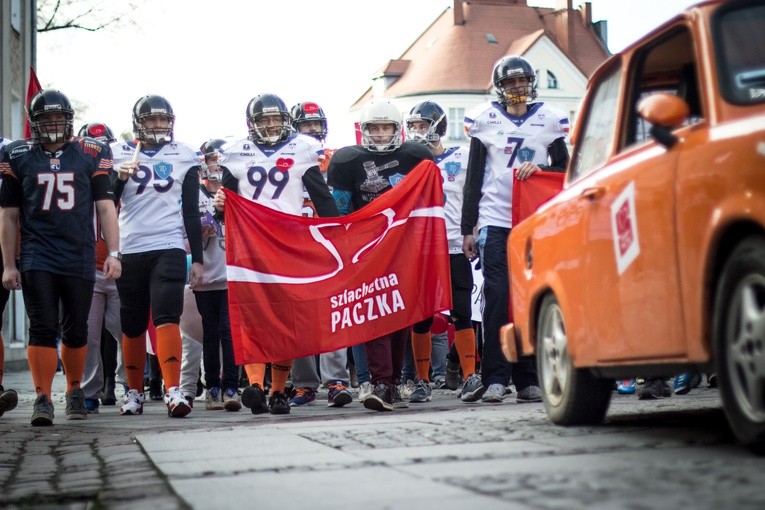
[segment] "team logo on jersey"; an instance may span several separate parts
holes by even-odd
[[[402,181],[405,176],[402,174],[397,173],[389,176],[388,179],[391,184],[391,185],[395,187],[397,185]]]
[[[13,149],[10,153],[10,157],[13,158],[30,151],[32,147],[29,145],[23,145]]]
[[[493,112],[489,112],[489,118],[494,119],[496,118],[496,113],[492,111]]]
[[[461,167],[461,163],[452,161],[445,163],[445,170],[447,174],[449,181],[452,182],[456,180],[456,175],[460,173]]]
[[[154,163],[153,168],[155,176],[160,179],[167,179],[171,175],[172,171],[172,164],[165,162],[159,162],[155,164]]]
[[[276,162],[276,167],[282,172],[287,172],[294,164],[294,160],[291,158],[278,158]]]
[[[56,172],[60,170],[61,168],[60,160],[58,159],[51,158],[50,161],[50,167],[51,171]]]
[[[243,150],[248,151],[252,148],[251,147],[249,143],[244,143],[242,147]]]
[[[535,154],[535,150],[527,147],[523,147],[517,151],[517,156],[521,163],[533,160]]]

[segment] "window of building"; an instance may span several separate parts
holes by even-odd
[[[465,108],[448,108],[448,131],[447,135],[450,140],[465,140],[464,126]]]
[[[547,88],[550,89],[558,89],[558,82],[557,78],[553,73],[548,70],[546,73],[547,77]]]
[[[13,29],[17,32],[21,32],[21,0],[12,0],[11,5],[11,25]]]

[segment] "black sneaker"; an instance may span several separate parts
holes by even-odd
[[[639,395],[639,400],[648,400],[659,399],[669,397],[672,395],[672,391],[666,381],[662,378],[647,378],[645,384]]]
[[[268,407],[271,414],[290,414],[290,409],[289,402],[285,393],[276,391],[269,397]]]
[[[242,390],[241,399],[242,404],[251,410],[252,414],[256,415],[261,414],[268,413],[269,409],[267,403],[266,395],[263,389],[257,384],[253,384],[246,387]]]
[[[164,393],[162,390],[162,381],[159,379],[151,379],[149,383],[149,393],[151,401],[159,401],[164,400]]]
[[[6,390],[0,384],[0,415],[1,417],[4,413],[13,409],[17,406],[18,400],[18,396],[16,391],[12,389]]]
[[[85,399],[83,390],[80,388],[74,388],[70,393],[66,394],[66,407],[65,411],[68,420],[82,420],[87,418],[88,411],[85,405]]]
[[[376,385],[373,391],[363,402],[365,408],[378,411],[393,411],[393,394],[391,386],[381,383]]]
[[[42,394],[34,401],[33,413],[31,423],[34,426],[49,426],[53,424],[54,412],[54,408],[51,402],[49,402],[46,394]]]
[[[457,390],[461,386],[463,382],[462,377],[460,370],[461,367],[459,363],[455,363],[447,358],[447,370],[445,378],[445,385],[447,389],[452,390]]]

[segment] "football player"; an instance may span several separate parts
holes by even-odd
[[[423,145],[411,142],[403,142],[403,126],[402,115],[393,103],[386,99],[373,99],[362,110],[359,123],[362,139],[361,145],[349,146],[338,150],[331,159],[328,174],[328,182],[332,189],[333,196],[341,213],[346,214],[361,208],[392,188],[402,178],[424,160],[434,160],[431,152]],[[397,386],[401,373],[406,342],[409,338],[408,324],[400,330],[365,343],[364,347],[373,390],[362,402],[366,408],[381,411],[391,411],[395,400],[400,400]],[[354,345],[354,360],[359,361],[358,350]]]
[[[165,400],[169,417],[184,417],[192,410],[180,388],[182,341],[179,329],[187,271],[185,236],[187,236],[192,260],[188,278],[191,289],[202,282],[203,260],[201,225],[198,206],[199,192],[198,156],[194,149],[174,140],[174,112],[168,100],[158,95],[148,95],[138,99],[133,108],[133,129],[136,142],[117,142],[112,145],[117,170],[115,193],[120,202],[120,240],[126,277],[117,281],[121,305],[120,313],[123,336],[123,358],[126,370],[129,390],[121,410],[122,415],[142,414],[143,408],[143,385],[146,354],[146,335],[150,313],[156,331],[157,355],[165,385]]]
[[[292,120],[283,99],[273,94],[267,93],[254,97],[246,107],[246,119],[250,136],[231,145],[223,151],[223,187],[253,201],[286,213],[300,215],[303,207],[303,188],[307,192],[320,217],[338,216],[337,208],[319,168],[319,155],[322,150],[320,142],[310,137],[295,133],[292,127]],[[274,414],[289,414],[290,408],[285,391],[286,382],[292,365],[291,359],[271,363],[272,375],[272,385],[267,406],[264,390],[265,364],[255,363],[245,365],[250,385],[242,391],[241,402],[255,414],[267,412]],[[225,193],[219,191],[215,198],[215,208],[222,212],[225,207]],[[294,162],[287,170],[276,167],[279,158],[288,158]]]
[[[18,402],[18,396],[16,391],[12,389],[5,390],[2,386],[4,366],[4,343],[1,331],[0,334],[0,416],[9,411],[15,408]],[[4,311],[11,292],[3,287],[0,290],[0,316]],[[11,142],[11,140],[0,137],[0,161],[3,146]],[[0,187],[2,184],[2,180],[0,180]]]
[[[442,141],[447,131],[446,113],[440,105],[432,101],[423,101],[413,106],[406,119],[406,139],[428,147],[441,171],[445,201],[444,206],[448,244],[449,248],[453,307],[450,313],[450,319],[455,325],[455,345],[465,374],[473,374],[475,370],[475,333],[471,319],[472,311],[471,298],[473,283],[471,263],[462,252],[463,239],[460,229],[464,184],[469,154],[469,149],[458,147],[444,148]],[[418,380],[409,398],[410,403],[426,402],[431,400],[431,390],[428,377],[432,344],[430,328],[433,323],[432,317],[412,326],[412,350]],[[439,352],[446,352],[449,347],[442,347]],[[447,360],[443,359],[438,362],[442,365]]]
[[[58,90],[42,90],[31,99],[27,110],[33,138],[14,142],[3,148],[0,164],[3,180],[0,190],[0,242],[3,258],[3,286],[8,290],[22,289],[26,311],[30,321],[27,354],[36,394],[31,422],[33,426],[53,425],[54,406],[50,398],[52,382],[58,365],[57,336],[61,336],[61,357],[66,377],[66,414],[68,419],[85,419],[87,415],[81,383],[87,351],[87,321],[92,299],[96,269],[94,211],[97,211],[108,252],[103,267],[104,277],[111,279],[119,278],[121,271],[117,217],[109,174],[112,168],[111,152],[108,146],[89,138],[80,139],[72,138],[74,111],[68,98]],[[20,225],[20,254],[17,268],[17,221]]]
[[[461,394],[463,402],[502,402],[511,376],[516,387],[518,403],[541,401],[535,362],[531,359],[524,359],[511,366],[502,354],[499,339],[499,330],[508,320],[509,289],[507,259],[507,242],[511,227],[513,175],[523,181],[538,170],[565,171],[569,156],[566,144],[569,122],[565,113],[543,102],[534,102],[537,92],[535,70],[525,58],[512,55],[501,58],[494,67],[492,79],[497,100],[480,105],[465,117],[465,130],[471,140],[462,214],[463,253],[471,260],[479,255],[484,277],[483,345],[480,377],[475,374],[466,381]],[[478,241],[473,235],[478,228]]]

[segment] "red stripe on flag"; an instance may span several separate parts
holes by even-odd
[[[29,71],[29,78],[27,94],[25,108],[28,108],[29,104],[31,100],[42,88],[39,82],[33,67],[31,65]],[[25,116],[24,138],[31,138],[31,127],[30,127],[28,115]]]
[[[226,191],[226,249],[230,319],[237,363],[265,362],[304,357],[364,342],[398,330],[451,308],[451,288],[448,250],[443,212],[443,195],[440,171],[431,160],[420,164],[394,188],[352,215],[336,218],[311,218],[281,213]]]

